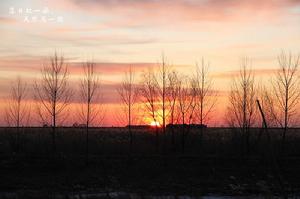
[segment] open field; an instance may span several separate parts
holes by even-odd
[[[282,129],[269,129],[267,133],[258,128],[252,128],[249,135],[249,148],[246,153],[246,148],[245,137],[238,128],[204,128],[202,134],[200,129],[185,129],[184,155],[200,155],[211,156],[211,155],[236,157],[247,153],[247,155],[260,155],[266,151],[268,140],[268,135],[270,135],[270,141],[275,155],[279,153]],[[6,128],[2,127],[0,130],[0,154],[3,156],[11,156],[19,146],[19,155],[27,155],[41,157],[46,157],[52,153],[51,128],[27,127],[19,129],[19,134],[17,128]],[[165,137],[159,130],[158,147],[156,141],[155,128],[145,128],[141,129],[133,129],[133,149],[131,153],[137,155],[150,155],[161,154],[165,147],[165,152],[169,154],[182,154],[182,129],[175,129],[174,136],[172,139],[172,133],[169,128]],[[113,128],[89,128],[89,150],[91,155],[127,155],[129,152],[129,139],[128,130],[124,128],[111,127]],[[85,145],[86,139],[85,128],[62,127],[57,129],[56,138],[56,147],[59,154],[66,157],[85,155]],[[296,128],[289,128],[287,134],[285,148],[285,155],[296,157],[300,156],[300,129]]]
[[[89,157],[88,166],[86,165],[85,136],[85,129],[75,128],[58,128],[56,141],[57,151],[53,156],[50,128],[21,128],[16,142],[17,128],[0,128],[0,174],[1,178],[0,191],[37,190],[47,192],[66,192],[83,191],[100,192],[121,191],[145,194],[174,194],[203,195],[207,194],[246,195],[260,194],[267,195],[292,195],[300,193],[300,129],[289,129],[283,151],[281,144],[281,129],[269,129],[270,140],[265,132],[260,132],[259,128],[251,129],[248,148],[240,129],[220,128],[204,128],[202,137],[199,129],[190,130],[186,135],[185,139],[184,150],[182,148],[182,131],[177,129],[173,138],[170,130],[165,137],[160,132],[157,146],[154,129],[135,129],[132,149],[130,152],[129,137],[125,128],[91,128],[89,139]]]

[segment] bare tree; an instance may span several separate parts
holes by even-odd
[[[7,123],[9,126],[13,126],[18,128],[22,125],[24,125],[29,113],[28,112],[28,108],[26,103],[25,102],[26,97],[27,93],[27,84],[23,82],[21,78],[19,76],[13,84],[12,84],[7,104],[5,111],[5,119]]]
[[[127,123],[130,140],[130,153],[132,150],[133,140],[133,136],[131,128],[132,122],[132,117],[134,106],[136,105],[138,97],[138,89],[135,83],[134,74],[134,72],[131,67],[130,67],[128,72],[126,72],[123,80],[120,86],[120,87],[117,88],[118,93],[121,99],[122,104],[125,106],[125,110],[127,114]]]
[[[179,83],[178,98],[178,107],[180,114],[181,120],[181,124],[185,125],[186,124],[188,123],[189,119],[188,114],[191,107],[191,90],[189,86],[189,82],[187,77],[183,77],[179,78],[181,79]]]
[[[168,104],[169,114],[169,124],[171,124],[171,129],[172,137],[171,139],[173,149],[175,145],[175,136],[174,127],[173,125],[175,121],[176,108],[178,97],[179,90],[180,86],[180,81],[178,77],[178,73],[176,71],[172,71],[172,72],[168,74],[168,78],[167,95],[166,100]]]
[[[233,80],[229,97],[228,118],[231,125],[241,128],[243,136],[245,136],[247,151],[249,148],[249,128],[254,124],[255,110],[256,91],[254,81],[254,77],[253,73],[250,68],[251,64],[249,59],[246,56],[242,61],[240,70],[238,78],[233,79]]]
[[[182,152],[184,152],[185,148],[185,142],[187,133],[188,133],[189,127],[191,123],[195,107],[195,98],[194,91],[195,90],[191,89],[190,80],[186,77],[182,77],[179,83],[178,96],[178,108],[181,120],[182,128],[181,132],[182,137],[181,142],[182,140]]]
[[[294,56],[290,53],[288,54],[283,51],[278,57],[278,61],[280,69],[277,73],[275,78],[272,82],[273,90],[273,95],[275,99],[272,105],[274,106],[273,113],[274,118],[283,129],[282,140],[282,144],[284,144],[286,133],[288,128],[291,124],[291,121],[295,115],[297,110],[296,108],[299,102],[300,93],[299,86],[299,79],[297,75],[298,68],[299,66],[300,56]]]
[[[38,103],[37,112],[43,122],[49,122],[49,119],[52,127],[52,142],[53,152],[56,153],[56,128],[58,119],[62,118],[63,114],[70,102],[72,94],[72,90],[68,86],[68,68],[64,61],[64,56],[58,57],[57,53],[55,52],[54,56],[50,58],[50,63],[44,65],[42,71],[41,70],[42,77],[40,81],[35,83],[34,87],[35,93],[35,98]]]
[[[197,63],[196,66],[196,73],[194,76],[192,81],[193,81],[192,85],[195,95],[196,105],[196,109],[195,114],[201,126],[200,131],[200,144],[201,144],[203,137],[203,126],[210,120],[210,116],[216,104],[217,98],[217,92],[213,91],[213,82],[212,80],[209,76],[209,63],[205,63],[204,59],[202,59],[200,67]]]
[[[27,94],[27,84],[23,82],[21,78],[19,76],[13,84],[12,84],[7,104],[5,108],[5,119],[8,125],[11,126],[16,127],[17,130],[16,135],[14,141],[15,145],[15,149],[16,153],[19,149],[20,135],[20,127],[25,125],[28,121],[30,116],[30,111],[27,103],[25,102]]]
[[[161,111],[161,112],[159,115],[162,121],[162,129],[164,138],[163,142],[164,141],[163,149],[165,152],[166,146],[166,118],[168,114],[167,111],[167,98],[168,74],[170,73],[168,63],[167,65],[166,60],[164,55],[163,53],[158,73],[155,79],[158,93],[158,99]]]
[[[264,85],[260,87],[259,86],[258,98],[260,99],[260,103],[261,107],[264,112],[265,119],[267,124],[271,127],[275,127],[279,125],[281,122],[278,117],[278,115],[277,106],[275,105],[276,99],[274,96],[274,94],[270,88]],[[261,122],[263,122],[262,120]]]
[[[194,89],[195,91],[197,106],[197,111],[196,115],[199,120],[200,125],[203,125],[208,122],[210,118],[209,117],[212,112],[214,107],[215,107],[217,99],[217,94],[213,89],[213,84],[212,80],[209,76],[209,63],[205,63],[204,59],[202,59],[201,65],[196,64],[196,74],[195,74],[193,79],[195,87]]]
[[[86,62],[82,67],[84,71],[84,75],[81,81],[80,88],[80,95],[82,104],[81,105],[80,116],[81,120],[85,123],[86,135],[86,162],[88,165],[89,153],[89,130],[90,126],[94,123],[96,119],[99,119],[98,116],[102,107],[99,104],[100,81],[98,76],[95,72],[95,64],[92,62]]]
[[[140,91],[139,93],[142,98],[143,102],[145,106],[146,112],[150,114],[150,116],[153,120],[156,126],[155,125],[156,141],[156,150],[158,150],[158,144],[159,140],[158,131],[158,112],[157,114],[158,107],[157,100],[158,98],[157,83],[155,79],[155,76],[152,70],[148,70],[148,71],[143,73],[142,75],[142,79]]]
[[[197,105],[197,95],[196,90],[194,84],[195,84],[193,80],[194,79],[190,79],[189,81],[190,97],[190,104],[189,113],[188,122],[189,126],[188,131],[190,127],[190,124],[191,126],[192,122],[195,122],[195,118],[196,119],[194,115],[196,115],[193,113],[195,113]]]

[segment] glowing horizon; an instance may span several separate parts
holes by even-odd
[[[113,111],[106,112],[106,116],[103,122],[104,126],[116,125],[121,122],[112,113],[120,109],[119,99],[116,90],[124,73],[130,66],[134,67],[138,81],[142,71],[150,67],[156,67],[160,60],[161,54],[164,53],[170,65],[182,74],[192,76],[196,62],[200,62],[202,58],[210,63],[211,76],[214,80],[214,88],[219,93],[215,119],[209,125],[224,125],[224,115],[231,78],[235,76],[239,70],[241,57],[246,56],[252,60],[252,67],[258,83],[267,81],[277,69],[278,65],[276,57],[283,50],[289,51],[295,54],[300,52],[300,2],[292,0],[239,1],[235,0],[224,1],[204,0],[168,0],[164,1],[148,0],[133,1],[129,0],[89,0],[85,1],[75,0],[60,1],[56,0],[12,0],[2,0],[0,4],[0,32],[2,43],[0,47],[0,112],[3,113],[4,102],[9,92],[11,83],[18,75],[27,83],[30,89],[28,99],[29,103],[34,103],[32,95],[32,84],[35,80],[40,78],[40,71],[43,65],[55,51],[64,56],[69,66],[70,72],[69,84],[76,90],[78,86],[78,80],[82,75],[81,66],[83,62],[92,61],[96,63],[96,70],[100,73],[103,92],[103,102],[108,109]],[[74,108],[79,101],[75,97],[72,101]],[[144,123],[151,123],[150,119],[143,119]],[[0,125],[4,125],[4,121],[0,121]]]

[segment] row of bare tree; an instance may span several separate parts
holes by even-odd
[[[162,60],[157,70],[150,68],[142,73],[141,82],[136,82],[134,77],[135,75],[131,67],[126,74],[118,90],[122,102],[127,115],[127,122],[131,146],[132,144],[132,131],[131,129],[133,117],[134,117],[132,113],[140,112],[135,109],[137,105],[143,104],[143,117],[151,118],[156,127],[156,145],[158,148],[158,136],[160,130],[164,137],[163,141],[166,142],[166,124],[179,124],[188,125],[192,123],[200,123],[202,126],[209,118],[209,114],[211,113],[216,102],[217,93],[212,88],[212,81],[209,76],[209,64],[202,60],[201,65],[197,65],[193,77],[188,77],[180,74],[176,71],[171,69],[170,65],[166,63],[165,57],[162,55]],[[172,142],[174,142],[174,130],[172,127]],[[183,128],[182,135],[184,139],[186,133]]]
[[[264,122],[259,117],[256,102],[261,102],[265,117],[266,123],[270,126],[283,128],[282,139],[282,146],[284,145],[287,129],[293,125],[297,124],[297,107],[299,103],[300,91],[300,86],[298,70],[300,62],[299,61],[300,56],[294,56],[290,53],[285,53],[283,50],[280,55],[277,57],[279,68],[276,72],[275,76],[271,77],[270,82],[271,86],[259,85],[255,80],[254,73],[251,69],[251,60],[248,58],[244,58],[241,63],[241,68],[238,77],[233,79],[229,96],[229,105],[227,111],[227,118],[229,126],[233,126],[240,127],[246,138],[246,145],[249,146],[249,129],[255,125],[258,126]]]
[[[134,69],[132,67],[125,73],[122,81],[117,90],[123,106],[130,139],[130,146],[132,150],[133,139],[132,126],[135,122],[136,112],[140,113],[141,103],[144,115],[138,117],[150,117],[156,125],[157,146],[158,144],[158,134],[160,129],[166,142],[166,124],[182,124],[188,126],[193,123],[204,125],[210,120],[219,95],[213,88],[213,81],[209,73],[209,63],[202,59],[201,63],[197,64],[191,77],[181,75],[167,63],[163,55],[158,70],[150,68],[142,73],[140,82],[136,81]],[[300,96],[298,71],[299,61],[299,56],[294,56],[290,53],[282,52],[278,57],[279,69],[271,80],[271,88],[257,85],[251,65],[251,60],[247,58],[242,59],[239,75],[233,77],[226,116],[229,126],[239,127],[249,143],[249,129],[260,122],[256,106],[256,100],[260,99],[269,126],[277,126],[283,129],[282,139],[284,143],[287,130],[294,121]],[[69,73],[68,66],[63,57],[55,53],[48,64],[44,65],[41,71],[41,80],[34,83],[34,96],[36,104],[35,109],[43,123],[50,123],[52,128],[53,151],[56,151],[56,133],[57,121],[68,117],[67,110],[74,92],[68,84]],[[78,113],[86,128],[86,153],[88,158],[89,127],[94,121],[103,119],[103,113],[99,75],[95,71],[95,65],[92,61],[82,65],[84,73],[81,81],[79,93],[81,100],[81,106]],[[26,104],[27,86],[19,77],[12,86],[5,114],[5,118],[9,125],[17,127],[18,131],[21,126],[28,124],[31,108]],[[182,133],[182,144],[184,149],[184,139],[190,128],[183,128]],[[171,129],[172,137],[174,143],[174,129]],[[159,129],[158,121],[162,123]]]
[[[36,104],[36,112],[39,116],[40,119],[43,124],[51,124],[52,132],[51,131],[52,139],[52,143],[54,154],[56,151],[56,134],[57,122],[71,116],[66,111],[68,106],[70,105],[71,99],[74,93],[68,84],[68,80],[69,76],[68,67],[64,60],[63,56],[59,56],[55,53],[53,57],[50,58],[49,64],[44,65],[41,71],[42,78],[34,83],[34,97]],[[90,125],[95,119],[100,112],[101,104],[96,103],[100,96],[100,83],[98,75],[94,72],[94,63],[88,62],[82,65],[84,74],[81,80],[79,92],[81,103],[80,111],[78,109],[78,114],[82,121],[84,122],[86,130],[86,153],[88,159],[88,152],[89,130]],[[25,124],[25,119],[30,117],[31,108],[26,103],[25,99],[27,94],[27,84],[22,81],[21,78],[18,78],[16,84],[13,85],[11,91],[10,98],[6,107],[5,114],[7,123],[11,126],[17,127],[16,142],[18,142],[19,132],[20,127]]]

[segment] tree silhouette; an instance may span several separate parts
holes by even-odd
[[[157,88],[156,88],[158,96],[159,106],[160,104],[161,114],[159,111],[159,115],[162,121],[162,125],[163,139],[164,144],[163,146],[164,152],[166,148],[166,121],[168,113],[167,106],[167,96],[168,76],[170,72],[169,70],[169,66],[166,62],[166,60],[164,54],[163,54],[161,59],[161,63],[160,63],[157,75],[155,76],[156,84],[155,84]]]
[[[42,77],[40,81],[36,81],[34,87],[34,94],[37,104],[37,112],[41,119],[44,123],[48,123],[50,119],[50,123],[52,127],[52,148],[55,155],[56,151],[56,132],[57,122],[59,118],[62,118],[63,114],[70,102],[72,95],[72,90],[68,88],[68,68],[64,61],[64,56],[59,57],[55,51],[54,57],[50,57],[50,63],[44,65],[41,73]]]
[[[249,129],[254,123],[256,108],[255,110],[256,96],[256,90],[254,82],[254,76],[252,70],[250,69],[251,65],[249,58],[243,58],[241,64],[241,68],[238,77],[233,79],[233,80],[229,97],[229,102],[227,120],[228,118],[229,125],[235,126],[241,128],[243,137],[245,135],[246,146],[247,152],[249,148]]]
[[[82,121],[84,122],[86,131],[86,162],[88,165],[89,155],[89,130],[90,126],[94,123],[96,119],[99,119],[98,115],[99,115],[101,110],[101,106],[98,104],[99,102],[100,83],[98,75],[95,72],[95,64],[92,62],[87,62],[82,66],[84,73],[84,75],[81,81],[80,87],[81,107],[80,114],[79,114]]]
[[[153,70],[149,69],[149,70],[143,73],[142,76],[141,88],[139,89],[139,93],[145,107],[145,111],[148,113],[155,123],[156,124],[155,128],[156,140],[156,150],[158,150],[159,139],[158,132],[158,124],[157,126],[158,118],[158,114],[157,112],[159,107],[157,102],[158,98],[157,83],[155,79],[155,74],[154,76]]]
[[[171,124],[171,132],[172,136],[171,140],[173,149],[174,149],[175,143],[175,138],[174,125],[176,117],[176,109],[178,101],[178,97],[180,86],[180,82],[178,73],[175,71],[173,71],[168,74],[168,78],[167,95],[166,100],[168,104],[169,112],[169,124]]]
[[[25,125],[28,124],[30,116],[30,108],[26,102],[25,102],[27,95],[27,84],[23,82],[21,78],[19,76],[14,83],[13,81],[11,88],[7,103],[5,109],[5,117],[6,123],[10,126],[16,127],[17,132],[16,133],[14,140],[15,146],[15,152],[18,152],[20,143],[20,127]]]
[[[129,71],[126,72],[125,75],[121,84],[117,89],[119,95],[121,99],[122,104],[125,106],[125,111],[127,114],[127,121],[128,129],[130,140],[130,151],[132,151],[133,139],[132,128],[131,130],[132,122],[132,117],[134,106],[136,105],[138,97],[138,88],[135,83],[134,74],[134,72],[130,66]]]
[[[196,64],[196,73],[193,78],[192,88],[193,88],[195,94],[196,108],[195,114],[201,126],[200,131],[200,142],[202,142],[203,136],[203,125],[207,123],[210,119],[211,113],[212,113],[217,101],[217,92],[213,91],[213,82],[211,78],[209,76],[209,63],[205,63],[204,59],[202,59],[201,64],[201,65]]]
[[[191,89],[191,82],[189,78],[183,76],[179,82],[178,97],[178,102],[179,118],[181,118],[182,129],[181,130],[182,140],[181,138],[182,144],[182,152],[184,152],[185,148],[185,144],[186,136],[190,127],[189,126],[191,123],[195,108],[196,104],[195,98],[195,94],[193,89]]]
[[[208,122],[210,118],[209,117],[212,112],[214,107],[215,107],[217,99],[217,94],[213,89],[213,82],[211,78],[209,76],[209,63],[205,63],[204,59],[202,59],[201,65],[196,64],[196,73],[193,78],[194,83],[195,87],[194,90],[195,90],[197,109],[196,114],[199,121],[200,125],[203,125]]]
[[[296,114],[297,108],[296,108],[299,102],[300,93],[299,86],[299,80],[297,72],[299,66],[300,56],[294,56],[290,53],[288,54],[282,51],[278,58],[279,70],[275,77],[272,81],[273,95],[272,95],[275,99],[271,105],[274,106],[273,113],[272,114],[278,123],[283,129],[282,140],[282,144],[284,145],[287,129],[291,125],[291,121]]]

